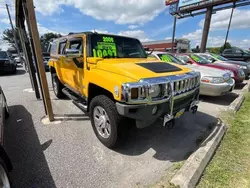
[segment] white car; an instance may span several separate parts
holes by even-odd
[[[149,57],[153,57],[159,60],[161,60],[170,63],[174,63],[185,66],[193,70],[201,73],[200,92],[201,95],[214,96],[220,96],[232,91],[234,89],[235,83],[234,79],[231,78],[229,73],[228,72],[213,68],[194,65],[184,63],[183,61],[170,54],[166,52],[154,52],[149,55]]]

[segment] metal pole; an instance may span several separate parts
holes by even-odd
[[[230,17],[227,31],[225,41],[223,48],[223,51],[225,49],[227,41],[230,28],[231,24],[231,22],[234,10],[235,7],[233,7],[231,13]],[[234,4],[235,6],[235,3]]]
[[[6,7],[9,19],[13,34],[16,48],[18,53],[18,55],[20,59],[21,62],[22,60],[20,53],[19,47],[17,42],[16,31],[14,28],[10,14],[8,5],[6,3]]]
[[[37,25],[36,17],[34,7],[33,0],[26,0],[26,2],[25,4],[27,8],[28,15],[27,24],[29,24],[30,25],[31,33],[33,37],[34,49],[36,57],[38,64],[38,71],[40,72],[42,88],[41,87],[44,96],[45,108],[47,111],[48,117],[50,121],[53,121],[54,120],[54,116],[51,102],[50,97],[48,85],[45,72],[45,68],[43,62],[41,46],[39,38],[39,35]]]
[[[208,7],[207,10],[205,18],[204,26],[203,31],[201,43],[200,52],[203,53],[205,52],[206,48],[206,47],[208,36],[209,31],[210,27],[211,20],[213,7]]]
[[[174,49],[175,33],[176,29],[176,19],[178,18],[174,17],[173,29],[172,38],[172,42],[171,53],[175,52],[173,51]]]
[[[31,50],[34,60],[35,67],[37,71],[38,80],[41,90],[42,92],[42,88],[41,77],[38,67],[38,65],[37,60],[34,48],[33,37],[31,31],[30,24],[27,24],[29,35],[29,43],[30,41]],[[26,21],[28,19],[28,15],[27,8],[24,6],[23,5],[23,10]],[[45,113],[47,116],[47,111],[46,106],[44,100],[44,96],[43,91],[42,93],[41,91],[42,96],[43,104],[45,108]]]

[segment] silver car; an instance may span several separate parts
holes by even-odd
[[[230,73],[214,68],[200,66],[188,64],[185,63],[171,54],[164,52],[154,52],[149,55],[150,57],[154,57],[160,60],[170,63],[174,63],[185,66],[193,70],[201,73],[200,91],[200,95],[215,96],[220,96],[232,91],[234,89],[235,83],[234,79],[230,78]]]

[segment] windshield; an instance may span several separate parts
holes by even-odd
[[[6,52],[2,51],[0,51],[0,58],[8,58],[8,56]]]
[[[158,57],[163,61],[175,63],[181,65],[186,65],[186,63],[185,63],[179,59],[178,59],[172,55],[170,54],[157,54]]]
[[[120,36],[107,35],[93,34],[91,38],[91,47],[92,57],[111,58],[147,58],[146,54],[140,42],[136,39],[129,38]]]
[[[227,61],[229,60],[219,55],[215,54],[212,54],[210,55],[221,61]]]
[[[211,62],[206,59],[198,55],[194,54],[190,55],[190,57],[195,61],[200,64],[208,64]]]

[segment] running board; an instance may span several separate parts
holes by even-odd
[[[84,99],[82,96],[80,96],[71,90],[66,87],[63,89],[62,90],[62,91],[67,97],[71,99],[73,104],[85,113],[87,112],[87,101],[85,100]]]

